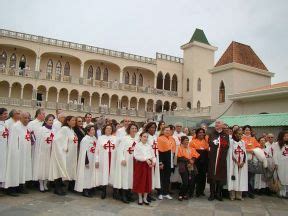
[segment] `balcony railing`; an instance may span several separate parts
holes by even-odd
[[[67,83],[82,85],[94,86],[102,88],[114,89],[117,90],[132,91],[136,92],[143,93],[158,95],[176,97],[178,97],[178,92],[158,89],[153,88],[149,87],[130,85],[132,84],[126,84],[120,83],[117,81],[108,81],[89,79],[82,79],[78,77],[71,76],[57,75],[49,73],[42,72],[29,70],[25,69],[3,68],[0,68],[0,75],[5,75],[12,76],[29,78],[43,80],[48,80],[60,82]]]

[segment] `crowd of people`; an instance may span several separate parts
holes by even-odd
[[[126,118],[121,122],[101,116],[93,122],[91,113],[87,113],[84,117],[66,116],[62,110],[58,109],[55,114],[46,114],[43,108],[38,109],[33,121],[29,113],[17,110],[11,110],[9,114],[6,108],[0,108],[0,186],[9,196],[18,196],[22,193],[28,193],[28,187],[37,186],[42,193],[53,189],[56,195],[64,195],[68,192],[80,192],[86,197],[93,197],[99,192],[102,199],[106,198],[108,188],[112,188],[113,198],[128,203],[133,201],[133,194],[138,194],[138,205],[149,205],[151,201],[166,199],[172,199],[171,192],[175,188],[179,189],[178,200],[182,201],[194,197],[205,196],[206,182],[210,185],[209,201],[216,199],[220,201],[226,196],[233,200],[243,200],[244,195],[254,199],[254,195],[264,193],[269,195],[275,191],[279,197],[288,198],[288,131],[280,132],[276,142],[273,134],[264,134],[256,139],[253,129],[248,125],[241,127],[237,125],[230,127],[220,120],[216,120],[214,128],[208,133],[207,126],[203,124],[199,128],[191,130],[178,123],[174,125],[168,125],[163,121],[155,122],[151,118],[141,125]]]

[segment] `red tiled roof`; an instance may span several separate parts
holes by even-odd
[[[215,67],[231,63],[233,62],[245,65],[264,70],[269,71],[263,63],[250,46],[233,41],[232,42],[216,64]]]
[[[255,89],[251,89],[244,91],[243,90],[243,94],[245,92],[252,92],[266,90],[280,88],[284,87],[288,87],[288,81],[284,82],[283,82],[270,85],[266,86],[263,86]]]

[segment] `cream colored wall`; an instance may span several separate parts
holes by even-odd
[[[123,84],[125,80],[125,73],[128,72],[130,77],[129,83],[132,84],[132,76],[135,72],[136,76],[136,86],[138,83],[139,75],[142,74],[143,78],[143,86],[146,87],[144,86],[150,87],[154,87],[154,76],[155,76],[153,72],[146,70],[140,69],[139,68],[137,72],[137,68],[135,68],[127,67],[123,69]]]
[[[99,66],[101,70],[101,80],[103,80],[103,76],[104,70],[106,67],[108,70],[108,81],[112,81],[117,80],[119,81],[120,75],[120,69],[117,65],[104,62],[94,61],[86,61],[84,65],[84,78],[86,78],[87,80],[88,74],[88,68],[89,68],[91,64],[93,68],[93,72],[94,80],[96,77],[96,70]]]

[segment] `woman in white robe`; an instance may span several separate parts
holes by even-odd
[[[115,166],[114,182],[113,187],[117,189],[120,189],[121,198],[122,202],[127,203],[131,202],[132,201],[131,197],[131,193],[130,191],[133,187],[133,166],[134,168],[133,162],[134,160],[133,155],[134,149],[138,142],[138,138],[137,134],[138,128],[136,124],[134,123],[130,123],[126,129],[127,135],[121,139],[118,146],[117,147],[117,158]]]
[[[6,168],[7,153],[8,145],[8,140],[9,132],[7,127],[5,123],[6,118],[7,120],[8,114],[7,109],[5,108],[0,108],[0,188],[5,186],[4,185],[5,180]]]
[[[40,191],[43,192],[48,191],[47,182],[48,184],[49,174],[50,165],[51,153],[52,145],[54,137],[55,136],[53,130],[52,132],[52,127],[54,119],[54,116],[51,114],[49,114],[45,117],[44,126],[40,129],[38,137],[38,146],[39,147],[34,150],[38,149],[36,153],[35,151],[34,163],[39,164],[36,166],[34,166],[34,170],[33,174],[36,179],[39,180]]]
[[[273,147],[273,156],[275,164],[275,166],[281,185],[279,196],[284,198],[288,198],[288,131],[281,131],[278,137],[278,143],[276,143]]]
[[[230,141],[230,145],[227,158],[227,182],[228,190],[230,193],[230,199],[234,201],[235,198],[239,200],[243,200],[242,196],[242,192],[248,190],[248,170],[247,155],[246,151],[245,144],[241,139],[242,135],[242,130],[238,129],[234,131],[233,132],[233,137]]]
[[[75,191],[82,192],[83,192],[83,196],[88,197],[92,197],[92,188],[96,187],[97,183],[98,176],[96,175],[96,171],[99,167],[99,148],[95,134],[96,133],[95,129],[93,125],[89,125],[84,129],[86,130],[86,134],[84,138],[82,140],[80,144],[80,148],[78,161],[77,172],[77,176],[75,184]]]
[[[115,167],[117,154],[116,137],[112,135],[113,131],[113,129],[112,125],[105,125],[102,130],[102,135],[98,138],[99,152],[99,187],[100,185],[102,187],[102,191],[101,198],[104,199],[106,198],[106,189],[108,185],[113,185],[114,181],[113,182],[114,177]],[[116,192],[114,189],[113,192],[113,196],[114,198]]]
[[[69,181],[69,190],[73,190],[74,188],[73,182],[76,178],[77,166],[77,151],[78,139],[73,130],[76,123],[76,118],[72,116],[66,116],[64,123],[60,130],[56,133],[55,138],[52,145],[51,159],[50,163],[49,178],[50,181],[55,181],[55,194],[60,195],[65,195],[62,186],[62,180]]]

